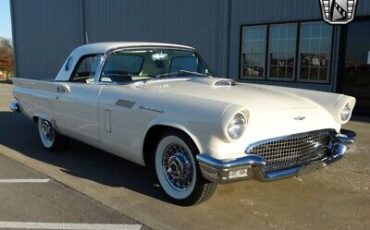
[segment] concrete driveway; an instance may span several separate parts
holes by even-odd
[[[59,183],[36,171],[20,163],[6,157],[0,154],[0,229],[4,229],[15,228],[20,229],[30,227],[34,229],[50,229],[54,227],[58,228],[73,229],[96,229],[100,230],[105,229],[109,230],[116,229],[148,229],[127,217],[95,200],[91,199],[80,193]]]
[[[21,115],[9,112],[7,105],[11,98],[11,85],[0,84],[0,153],[24,164],[116,210],[120,213],[140,222],[154,229],[368,229],[370,225],[369,213],[370,209],[370,119],[362,118],[351,122],[345,127],[358,133],[356,143],[343,160],[324,169],[296,178],[292,178],[274,182],[266,183],[251,181],[245,181],[233,184],[219,186],[215,196],[208,202],[197,206],[184,208],[169,203],[161,192],[151,171],[109,154],[73,140],[69,149],[63,152],[51,153],[43,149],[39,141],[35,124]]]

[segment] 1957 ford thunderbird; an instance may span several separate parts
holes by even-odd
[[[223,183],[251,179],[269,181],[297,175],[301,173],[325,166],[342,158],[355,136],[353,132],[341,129],[341,125],[349,122],[355,103],[355,98],[340,94],[255,84],[238,83],[230,79],[212,77],[210,70],[194,48],[187,46],[159,43],[125,42],[87,44],[77,48],[69,55],[54,81],[44,81],[19,78],[13,78],[15,101],[10,104],[11,110],[21,112],[37,123],[41,143],[46,148],[52,150],[65,147],[69,138],[74,138],[141,165],[152,166],[164,192],[174,202],[181,205],[192,205],[208,200],[215,191],[217,183]]]

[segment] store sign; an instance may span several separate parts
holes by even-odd
[[[350,22],[354,19],[356,8],[356,7],[358,0],[320,0],[320,4],[322,13],[322,16],[325,21],[330,24],[346,24]]]

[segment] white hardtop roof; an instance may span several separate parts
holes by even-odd
[[[92,43],[83,45],[75,49],[75,52],[80,54],[81,55],[91,54],[96,53],[105,53],[111,50],[113,50],[118,48],[122,48],[141,47],[139,46],[148,47],[152,47],[150,46],[159,47],[168,47],[172,48],[189,49],[194,49],[193,47],[182,45],[166,43],[148,42],[100,42],[96,43]]]

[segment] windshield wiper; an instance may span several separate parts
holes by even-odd
[[[186,70],[181,70],[173,72],[157,75],[156,74],[155,78],[160,78],[176,76],[182,74],[188,74],[193,75],[199,77],[210,77],[210,75],[197,72],[190,71]]]

